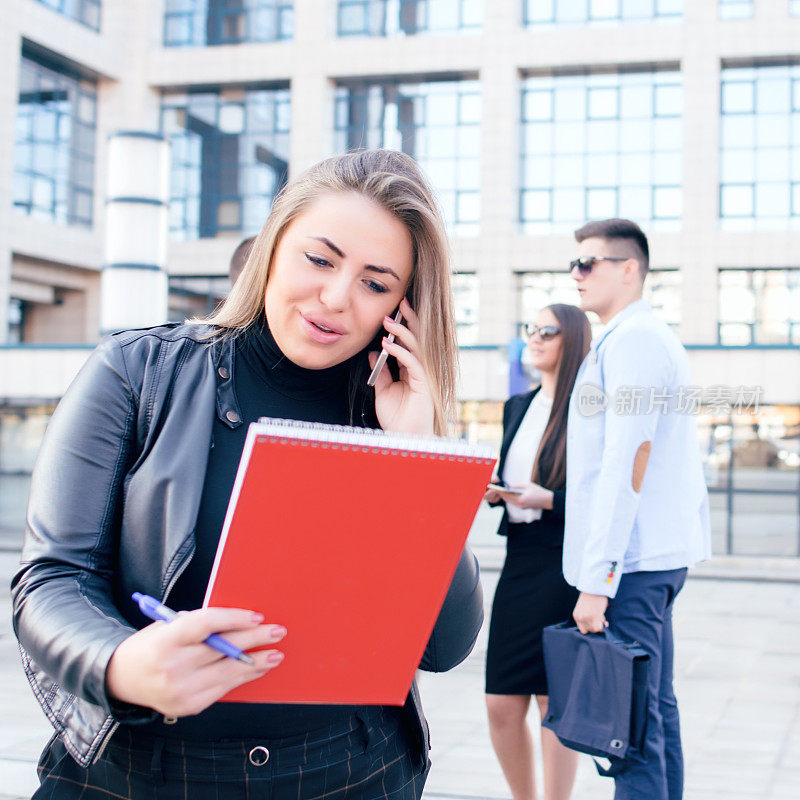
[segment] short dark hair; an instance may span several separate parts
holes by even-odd
[[[256,236],[251,236],[241,241],[232,255],[229,266],[229,278],[231,286],[235,283],[245,264],[249,255],[255,240]]]
[[[646,235],[636,223],[628,219],[613,218],[603,220],[591,221],[575,231],[574,237],[579,244],[586,239],[595,237],[610,240],[626,240],[634,244],[639,253],[636,257],[640,268],[640,275],[643,281],[649,270],[649,248]]]

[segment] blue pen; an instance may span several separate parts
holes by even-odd
[[[177,616],[177,612],[167,607],[151,596],[142,594],[134,591],[132,598],[138,605],[144,615],[153,620],[170,622]],[[212,634],[203,642],[226,656],[250,665],[255,663],[251,657],[224,638],[216,634]]]

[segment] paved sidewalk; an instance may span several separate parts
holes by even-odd
[[[726,580],[704,576],[700,571],[690,578],[677,603],[675,620],[677,643],[676,686],[682,712],[687,767],[686,800],[798,800],[800,796],[800,584],[790,582]],[[448,799],[506,798],[510,796],[490,746],[483,704],[483,669],[487,632],[485,625],[472,656],[456,670],[442,675],[425,675],[422,680],[423,699],[432,730],[433,767],[425,795],[429,800]],[[51,729],[35,703],[20,668],[9,620],[8,578],[17,558],[11,553],[0,553],[0,800],[29,798],[36,785],[35,763]],[[581,762],[574,798],[578,800],[609,800],[613,793],[613,782],[597,776],[588,758]],[[483,578],[488,609],[498,575],[494,569],[486,569]]]

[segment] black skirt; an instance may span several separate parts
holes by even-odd
[[[547,685],[542,646],[542,629],[549,625],[570,620],[579,595],[578,591],[564,580],[562,570],[562,543],[551,536],[543,537],[545,526],[537,522],[527,524],[510,524],[505,563],[499,579],[493,601],[486,664],[486,694],[547,695]]]

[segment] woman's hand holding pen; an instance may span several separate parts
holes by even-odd
[[[429,380],[419,357],[419,343],[417,337],[419,330],[419,318],[404,297],[399,307],[406,324],[396,323],[389,317],[384,318],[384,326],[387,332],[395,335],[396,340],[389,343],[385,337],[381,345],[390,356],[395,357],[399,365],[399,380],[393,380],[387,367],[381,370],[375,383],[376,411],[382,429],[396,432],[430,434],[434,433],[434,405],[429,386]],[[375,367],[379,354],[375,352],[369,354],[370,368]]]
[[[171,622],[156,622],[133,634],[118,646],[110,659],[106,673],[106,687],[111,696],[123,702],[151,708],[166,716],[180,717],[199,713],[237,686],[262,676],[282,662],[284,653],[273,649],[249,653],[255,664],[249,665],[223,655],[203,642],[213,633],[219,634],[243,651],[276,643],[285,636],[286,630],[281,625],[263,624],[263,615],[240,609],[207,608],[181,613]]]

